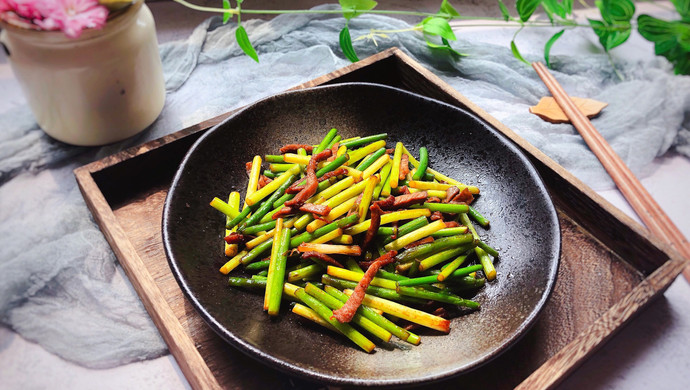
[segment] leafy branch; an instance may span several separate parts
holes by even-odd
[[[635,6],[633,0],[595,0],[594,4],[599,10],[602,19],[588,19],[586,23],[579,23],[573,16],[573,0],[515,0],[515,11],[518,15],[514,17],[503,0],[497,0],[501,18],[474,17],[462,15],[447,0],[443,0],[437,13],[394,10],[376,10],[378,3],[373,0],[339,0],[340,9],[320,10],[256,10],[242,8],[243,0],[236,0],[236,6],[232,8],[230,0],[222,0],[222,8],[197,6],[185,0],[173,0],[193,10],[223,14],[223,24],[237,17],[236,39],[242,51],[257,62],[259,58],[241,21],[242,14],[261,14],[265,15],[288,14],[326,14],[343,16],[346,22],[339,34],[339,43],[345,57],[354,62],[359,61],[348,24],[354,18],[364,14],[377,14],[415,16],[423,19],[411,28],[396,30],[381,30],[373,29],[367,34],[357,37],[355,41],[366,39],[377,45],[376,39],[387,39],[390,34],[413,32],[421,32],[428,46],[433,50],[443,51],[457,57],[464,56],[449,44],[457,39],[449,22],[453,20],[492,20],[505,22],[507,26],[519,26],[510,43],[513,56],[527,64],[519,50],[515,39],[525,27],[563,27],[548,39],[544,47],[544,58],[547,65],[551,66],[550,55],[551,49],[566,31],[575,28],[591,28],[605,52],[610,56],[610,50],[626,42],[635,27],[643,37],[655,44],[655,54],[663,56],[673,63],[676,74],[690,74],[690,0],[670,0],[679,16],[678,20],[664,20],[647,15],[640,15],[634,22]],[[532,16],[540,7],[548,20],[538,20]],[[578,0],[586,7],[584,0]]]

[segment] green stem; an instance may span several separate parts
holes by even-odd
[[[419,217],[399,227],[396,237],[403,236],[429,224],[429,223],[426,217]],[[384,233],[388,233],[387,236],[388,236],[383,242],[384,245],[394,241],[392,237],[393,233],[393,228],[386,227],[385,229],[380,227],[378,232],[380,233],[382,228]]]
[[[238,14],[239,10],[237,9],[226,9],[214,7],[209,7],[201,6],[182,0],[172,0],[178,3],[191,9],[204,12],[225,13],[229,13],[232,15]]]
[[[369,285],[365,293],[387,299],[400,302],[415,303],[423,302],[427,300],[432,300],[440,302],[453,304],[474,309],[479,308],[479,303],[461,298],[453,294],[433,292],[419,288],[411,287],[399,287],[399,292],[395,290],[378,287]],[[322,283],[341,289],[354,289],[358,283],[337,278],[324,274],[322,277]]]
[[[237,0],[237,5],[236,9],[237,13],[237,21],[238,27],[241,23],[241,6],[242,0]]]
[[[391,338],[392,333],[379,326],[369,319],[363,316],[362,312],[359,309],[352,319],[352,323],[360,326],[376,337],[385,342],[389,342]],[[345,303],[312,284],[308,282],[304,288],[307,293],[325,304],[329,309],[334,310],[340,309]]]
[[[288,187],[293,183],[296,178],[293,176],[282,184],[267,200],[263,201],[259,207],[252,216],[248,218],[246,222],[242,224],[238,230],[242,232],[248,227],[258,224],[267,213],[273,208],[273,204],[277,199],[283,195]]]
[[[525,26],[525,25],[522,21],[520,24],[520,28],[515,32],[512,38],[512,41],[515,41],[516,36],[520,33]]]
[[[380,148],[375,152],[368,157],[365,158],[354,168],[360,171],[363,171],[370,166],[379,158],[384,154],[385,154],[386,150],[385,148]]]
[[[387,139],[387,133],[382,133],[380,134],[364,137],[358,139],[345,142],[341,142],[341,146],[346,146],[350,150],[356,147],[364,145],[381,140]]]
[[[606,51],[607,56],[610,64],[620,81],[624,81],[624,77],[623,76],[618,69],[615,64],[611,55],[609,51]]]
[[[449,249],[432,255],[428,257],[421,260],[419,267],[419,271],[424,271],[434,267],[439,264],[443,263],[472,249],[476,246],[474,243],[469,243],[456,248]],[[472,236],[467,235],[472,241]],[[418,261],[421,259],[415,259]]]
[[[253,235],[260,232],[268,231],[272,229],[276,226],[276,220],[275,220],[248,227],[243,230],[243,234],[249,235]]]
[[[426,147],[420,147],[419,151],[420,157],[419,162],[419,166],[412,177],[413,180],[421,180],[426,172],[428,164],[428,152]]]
[[[261,261],[255,262],[250,264],[246,266],[246,270],[251,271],[256,271],[263,270],[268,268],[270,263],[270,260],[263,260]]]
[[[281,234],[276,243],[278,246],[275,261],[270,265],[268,275],[271,284],[269,301],[268,306],[268,315],[278,315],[280,307],[282,295],[282,287],[285,282],[285,272],[291,232],[289,228],[284,228],[281,232]]]
[[[288,275],[288,282],[295,282],[311,277],[313,277],[322,273],[325,268],[320,264],[315,263],[298,269],[290,272]]]
[[[335,144],[335,143],[340,142],[340,140],[343,138],[339,135],[336,135],[329,143],[326,148],[328,149],[332,148]]]
[[[447,237],[438,239],[431,243],[427,244],[423,244],[410,249],[397,256],[398,261],[401,263],[406,263],[418,258],[423,258],[434,253],[467,244],[467,238],[463,234],[458,236]]]
[[[322,227],[318,229],[311,233],[307,232],[304,232],[301,234],[292,238],[290,246],[292,248],[299,246],[302,243],[307,242],[322,236],[330,232],[339,228],[343,228],[351,224],[356,222],[359,218],[357,214],[353,214],[351,215],[340,219]]]
[[[325,304],[310,295],[302,288],[295,291],[295,295],[307,305],[321,316],[325,320],[335,327],[343,334],[367,352],[371,352],[375,347],[375,345],[363,335],[349,325],[341,323],[333,318],[333,313]]]
[[[464,276],[466,277],[455,278],[444,282],[448,288],[455,292],[461,292],[469,290],[474,290],[483,287],[485,284],[485,278],[475,278],[471,276]]]
[[[312,151],[312,155],[316,156],[315,155],[325,150],[328,145],[331,141],[337,134],[337,130],[336,128],[332,128],[325,136],[317,147]]]
[[[431,237],[436,238],[448,237],[457,235],[461,235],[467,233],[468,228],[467,230],[465,227],[455,227],[451,228],[448,228],[442,229],[432,234]]]
[[[358,312],[376,324],[402,340],[415,344],[419,344],[419,336],[416,335],[400,327],[376,312],[372,309],[364,305],[360,305]],[[323,287],[327,293],[344,303],[348,300],[348,296],[336,288],[327,285]]]
[[[416,286],[435,283],[438,283],[437,275],[429,275],[431,276],[426,276],[397,281],[397,284],[402,287],[405,286]],[[460,278],[482,269],[482,265],[474,265],[456,270],[452,273],[448,277],[449,281],[455,278]]]
[[[275,10],[259,9],[242,9],[238,8],[225,9],[221,8],[200,6],[183,0],[172,0],[180,4],[196,11],[219,13],[228,13],[239,16],[240,13],[248,14],[263,15],[297,14],[308,15],[342,15],[349,11],[341,9],[325,10],[302,9],[298,10],[290,9]],[[360,10],[357,14],[394,15],[402,16],[435,17],[439,15],[434,13],[414,11],[392,10]],[[452,20],[475,20],[498,21],[504,21],[504,18],[494,18],[482,16],[455,16]],[[530,25],[535,24],[553,26],[548,22],[533,21],[525,24]],[[405,29],[411,31],[420,29],[417,26]],[[390,30],[390,33],[396,33],[396,30]],[[481,26],[496,26],[487,24]],[[382,30],[383,33],[387,33],[387,30]],[[589,27],[588,25],[580,25],[582,26]]]
[[[484,216],[471,206],[469,206],[468,214],[476,221],[482,226],[485,227],[489,226],[490,223],[489,220],[484,217]]]
[[[230,277],[228,280],[228,285],[234,287],[253,288],[257,288],[264,289],[266,286],[266,280],[252,279],[243,278],[239,277]]]
[[[264,157],[264,161],[267,163],[285,163],[284,156],[282,155],[265,155]]]
[[[203,12],[221,13],[229,13],[232,15],[238,15],[238,22],[241,13],[247,14],[264,15],[296,14],[327,15],[341,15],[348,11],[340,9],[330,10],[315,10],[311,9],[295,10],[286,10],[242,9],[238,8],[240,7],[228,9],[201,6],[182,0],[172,0],[175,2],[191,9]],[[580,24],[569,19],[555,21],[554,23],[549,22],[533,21],[513,23],[506,22],[503,26],[511,27],[524,26],[533,27],[552,27],[559,26],[582,27],[592,27],[588,24]],[[405,16],[432,17],[439,16],[435,13],[413,11],[390,10],[362,10],[357,13],[362,14],[394,15]],[[476,20],[497,21],[504,22],[502,17],[498,17],[494,18],[482,16],[455,16],[452,20]],[[394,30],[381,30],[376,32],[385,33],[394,33],[421,30],[417,25],[408,29]],[[495,27],[496,24],[470,24],[454,27]]]
[[[443,213],[451,213],[455,214],[468,212],[469,206],[464,204],[442,203],[423,203],[425,204],[419,205],[409,206],[413,209],[426,208],[433,212],[434,211],[439,211]]]
[[[316,172],[316,177],[320,177],[327,173],[335,170],[341,166],[346,162],[347,162],[349,158],[347,153],[345,154],[340,156],[336,158],[332,161]]]
[[[369,285],[366,291],[367,294],[373,295],[390,300],[402,303],[413,304],[424,304],[428,300],[404,296],[394,290]],[[322,281],[325,285],[329,285],[341,290],[348,289],[355,289],[359,282],[348,281],[325,274],[322,277]]]

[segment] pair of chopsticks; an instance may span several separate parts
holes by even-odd
[[[611,177],[620,191],[643,222],[653,234],[670,245],[683,256],[690,259],[690,245],[687,240],[626,165],[596,129],[590,121],[573,102],[553,76],[541,62],[534,62],[532,66],[549,90],[556,101],[592,151],[600,161]],[[683,273],[686,279],[690,282],[690,267],[686,267]]]

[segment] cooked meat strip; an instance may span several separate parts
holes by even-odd
[[[435,221],[439,220],[443,220],[443,214],[439,211],[435,211],[431,214],[430,219],[430,220]]]
[[[272,181],[272,179],[264,175],[260,175],[259,179],[257,184],[259,189],[263,188],[263,187]]]
[[[414,204],[420,204],[425,202],[428,196],[426,191],[419,192],[401,195],[394,198],[393,204],[391,208],[394,209],[406,208]]]
[[[301,144],[289,144],[280,148],[280,153],[283,154],[293,152],[297,152],[300,148],[304,148],[307,153],[312,153],[313,149],[313,145]]]
[[[399,180],[404,180],[409,172],[410,172],[409,165],[409,157],[406,153],[401,156],[401,160],[399,172]]]
[[[284,217],[288,215],[294,214],[299,210],[298,208],[288,207],[287,206],[282,208],[274,214],[273,213],[272,219],[276,219]]]
[[[456,196],[455,196],[452,202],[455,203],[461,203],[470,204],[473,202],[474,198],[473,194],[466,187]]]
[[[329,255],[314,251],[309,251],[307,252],[303,252],[301,256],[302,259],[315,258],[316,258],[325,262],[336,266],[342,268],[344,268],[342,264],[330,256]]]
[[[445,224],[445,228],[450,228],[457,227],[461,226],[459,222],[455,221],[446,221]]]
[[[391,195],[384,200],[380,200],[373,203],[374,204],[378,205],[382,210],[387,210],[393,207],[395,201],[395,197]]]
[[[347,173],[347,170],[344,168],[339,168],[335,170],[330,172],[325,173],[322,177],[318,178],[318,182],[323,182],[321,181],[327,180],[333,177],[339,176]]]
[[[331,209],[329,206],[325,205],[318,205],[311,203],[306,203],[299,207],[300,212],[301,211],[306,212],[314,214],[321,216],[324,216],[330,213]]]
[[[232,232],[224,238],[227,243],[230,244],[240,244],[246,242],[249,238],[243,234],[235,232]]]
[[[450,186],[446,191],[446,197],[444,201],[446,203],[453,201],[453,200],[460,192],[460,190],[455,186]]]
[[[285,201],[285,206],[291,207],[294,206],[299,207],[308,199],[315,194],[318,187],[318,181],[316,177],[316,167],[319,162],[331,155],[332,151],[328,149],[310,158],[306,171],[307,178],[303,189],[292,199],[286,202]]]
[[[365,294],[366,290],[374,277],[380,268],[395,261],[394,257],[397,255],[397,251],[390,251],[375,260],[368,268],[360,280],[354,291],[343,306],[339,309],[333,311],[333,317],[343,324],[351,321],[358,308],[361,304]]]
[[[382,210],[378,205],[379,204],[375,203],[370,206],[370,218],[371,222],[364,239],[362,246],[363,249],[367,249],[374,240],[377,234],[380,225]]]

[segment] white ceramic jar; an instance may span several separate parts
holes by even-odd
[[[6,47],[12,70],[19,82],[38,123],[45,132],[56,139],[70,144],[89,146],[102,145],[125,139],[142,131],[156,119],[162,110],[165,99],[165,88],[153,16],[147,6],[140,0],[133,4],[121,14],[111,18],[101,30],[85,29],[78,39],[67,38],[62,32],[36,31],[3,25],[0,39]]]

